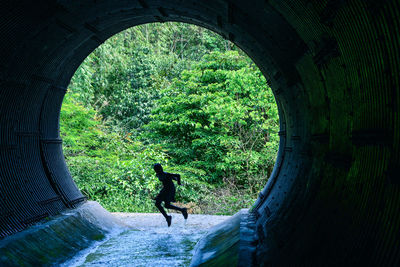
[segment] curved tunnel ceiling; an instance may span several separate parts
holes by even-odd
[[[68,83],[75,70],[88,54],[113,34],[132,26],[148,22],[179,21],[197,24],[215,30],[238,45],[252,57],[266,76],[274,91],[280,111],[281,129],[280,148],[275,169],[255,205],[254,212],[257,237],[255,261],[258,265],[346,265],[363,263],[369,265],[400,265],[400,194],[399,157],[400,123],[399,100],[400,5],[398,0],[375,1],[340,1],[288,0],[284,1],[194,0],[131,0],[73,1],[60,1],[13,2],[0,4],[0,160],[0,238],[13,234],[46,217],[76,206],[85,199],[72,180],[64,161],[58,124],[60,108]]]

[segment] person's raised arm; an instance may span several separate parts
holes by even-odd
[[[169,174],[173,180],[177,181],[178,185],[181,185],[181,178],[180,174],[175,174],[169,173]]]
[[[179,186],[180,184],[181,186],[181,176],[178,174],[176,174],[176,180]]]

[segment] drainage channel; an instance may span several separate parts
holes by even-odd
[[[218,224],[230,217],[228,216],[200,215],[189,215],[188,220],[184,220],[181,214],[172,214],[173,218],[171,227],[167,227],[167,225],[161,214],[121,213],[113,213],[116,217],[132,228],[132,230],[127,230],[120,233],[109,236],[101,242],[98,242],[91,247],[79,253],[73,258],[62,264],[62,266],[189,266],[193,255],[193,249],[198,240],[213,226]]]

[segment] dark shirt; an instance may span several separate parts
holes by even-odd
[[[174,184],[172,180],[174,180],[178,181],[178,180],[180,176],[179,174],[175,174],[164,172],[156,175],[158,179],[162,182],[164,188],[166,189],[175,188]]]

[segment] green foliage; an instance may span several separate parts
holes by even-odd
[[[112,37],[92,53],[81,65],[72,79],[70,87],[71,91],[79,94],[78,100],[86,106],[93,106],[106,123],[120,131],[140,132],[142,126],[149,122],[149,116],[154,105],[154,101],[160,98],[160,90],[168,86],[173,78],[178,77],[182,70],[190,68],[191,64],[213,49],[221,50],[226,49],[232,49],[233,45],[212,32],[190,24],[174,23],[160,24],[156,23],[134,27]]]
[[[152,119],[146,128],[150,131],[149,137],[156,141],[162,140],[170,155],[176,164],[184,164],[203,170],[206,174],[202,180],[215,184],[220,184],[229,180],[237,186],[255,191],[259,190],[261,185],[272,170],[277,147],[278,115],[273,95],[260,71],[236,51],[229,51],[225,53],[214,52],[204,56],[200,63],[193,66],[191,70],[183,71],[180,79],[175,79],[171,86],[163,91],[163,97],[157,102],[157,106],[153,111]],[[251,182],[256,175],[265,178],[259,183]]]
[[[79,188],[90,199],[97,201],[110,211],[119,211],[142,212],[156,211],[152,198],[154,198],[159,189],[160,185],[154,174],[151,166],[156,162],[160,162],[168,169],[179,171],[170,167],[168,158],[160,145],[144,145],[140,142],[131,140],[129,135],[125,136],[114,132],[108,132],[109,128],[101,124],[100,120],[95,117],[94,109],[87,109],[75,101],[77,94],[67,94],[64,100],[60,118],[62,135],[64,143],[64,153],[72,175]],[[185,177],[184,185],[177,196],[177,201],[192,202],[198,201],[199,192],[208,186],[198,181],[197,176],[203,175],[190,168],[178,169]]]
[[[220,214],[232,214],[241,208],[251,206],[272,170],[278,145],[278,115],[274,98],[262,74],[249,58],[232,44],[211,31],[190,24],[174,23],[154,23],[131,28],[112,37],[92,53],[80,66],[73,77],[61,111],[61,134],[64,142],[64,153],[72,175],[81,191],[89,198],[99,202],[110,211],[145,212],[157,212],[153,200],[161,186],[152,169],[154,162],[161,162],[167,171],[182,174],[183,186],[177,188],[177,201],[183,203],[194,212]]]

